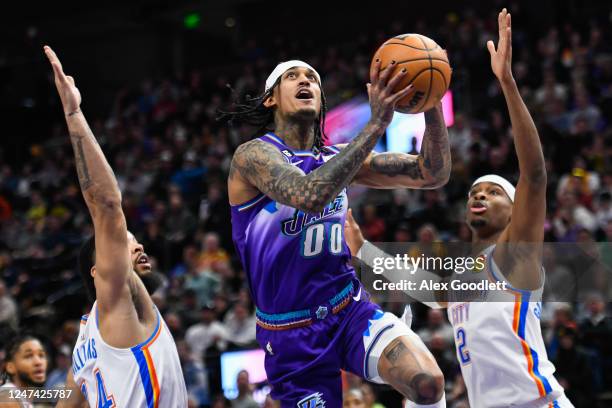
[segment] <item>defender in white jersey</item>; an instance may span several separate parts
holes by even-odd
[[[467,202],[467,222],[472,231],[472,255],[484,255],[486,260],[484,271],[467,275],[473,280],[506,283],[506,290],[469,292],[461,291],[436,291],[438,302],[431,302],[431,294],[428,298],[417,292],[409,292],[414,297],[431,307],[447,307],[449,320],[454,328],[456,351],[472,408],[515,407],[533,408],[556,407],[573,407],[553,375],[555,368],[548,359],[540,328],[541,296],[544,280],[541,257],[546,211],[546,180],[545,163],[537,130],[519,92],[511,71],[511,16],[504,8],[498,17],[499,39],[497,49],[490,40],[487,45],[491,56],[491,67],[500,84],[507,103],[512,126],[520,173],[516,189],[509,181],[497,175],[482,176],[473,183]],[[371,256],[386,256],[364,240],[356,226],[349,221],[346,229],[347,241],[353,253],[370,253],[365,260],[370,265]],[[417,287],[424,280],[437,281],[441,280],[436,274],[421,270],[413,274],[403,274],[403,278],[414,281]],[[404,320],[409,320],[411,315],[407,306]],[[461,274],[461,282],[467,282],[466,274]],[[502,271],[497,265],[504,265]]]
[[[53,68],[56,86],[62,103],[74,152],[79,182],[94,225],[94,237],[85,243],[79,256],[79,266],[89,297],[95,299],[90,317],[84,317],[78,339],[73,352],[72,367],[68,374],[66,387],[72,390],[70,399],[59,402],[59,407],[81,407],[85,405],[98,408],[128,407],[132,408],[187,407],[187,393],[176,347],[169,331],[150,297],[147,287],[152,291],[155,285],[150,263],[144,249],[128,231],[121,205],[121,194],[114,175],[80,109],[81,97],[73,78],[64,74],[60,61],[50,47],[45,47],[45,52]]]

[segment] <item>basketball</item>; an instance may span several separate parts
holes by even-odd
[[[415,90],[410,94],[399,101],[395,110],[402,113],[409,113],[413,114],[427,111],[440,101],[450,84],[452,70],[445,51],[433,40],[425,36],[417,34],[404,34],[392,38],[388,40],[378,48],[372,60],[373,65],[378,57],[381,61],[381,72],[385,70],[392,61],[396,61],[396,67],[389,79],[403,68],[407,70],[406,75],[393,91],[398,91],[412,83]]]

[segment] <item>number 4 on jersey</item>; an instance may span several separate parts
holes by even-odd
[[[115,408],[116,406],[114,398],[112,395],[108,395],[105,386],[104,381],[101,374],[99,369],[94,369],[94,375],[96,380],[97,390],[97,401],[96,408]]]

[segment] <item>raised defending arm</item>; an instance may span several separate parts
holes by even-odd
[[[44,50],[53,68],[56,86],[62,102],[74,155],[81,190],[93,220],[96,245],[96,273],[103,283],[97,289],[97,298],[102,308],[109,308],[116,304],[115,300],[127,289],[126,281],[132,268],[128,251],[128,242],[126,221],[121,206],[121,195],[115,176],[93,134],[80,108],[81,96],[72,77],[65,75],[58,57],[50,47],[46,46]]]
[[[487,46],[490,53],[492,70],[499,81],[508,107],[519,165],[520,175],[516,190],[511,222],[500,238],[500,243],[507,242],[506,251],[512,251],[510,258],[531,265],[512,268],[511,276],[507,276],[512,284],[520,288],[533,289],[541,286],[541,262],[540,255],[544,232],[544,225],[546,214],[546,189],[547,179],[542,148],[537,129],[529,112],[521,97],[511,71],[512,51],[511,26],[511,15],[504,9],[498,15],[499,33],[499,42],[496,50],[492,41],[487,42]]]

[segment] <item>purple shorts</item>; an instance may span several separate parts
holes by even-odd
[[[341,369],[351,372],[363,378],[367,377],[368,372],[366,355],[367,351],[363,336],[370,336],[369,329],[374,319],[378,319],[383,313],[378,306],[368,300],[364,289],[355,297],[351,296],[350,303],[336,314],[328,313],[322,318],[314,318],[311,325],[284,330],[270,330],[257,326],[257,340],[266,353],[265,364],[268,379],[272,386],[271,398],[281,401],[281,407],[316,408],[320,407],[335,408],[342,406],[342,398]]]

